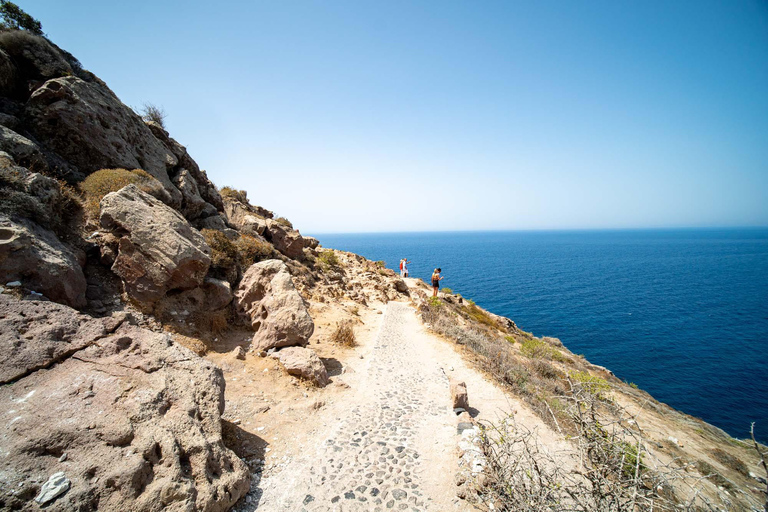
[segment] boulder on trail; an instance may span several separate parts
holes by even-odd
[[[248,316],[255,331],[253,338],[253,350],[259,352],[278,347],[306,345],[314,330],[314,325],[301,296],[295,288],[286,264],[282,261],[272,259],[253,264],[245,273],[235,294],[238,310]]]
[[[450,388],[453,406],[454,409],[460,408],[469,411],[469,405],[466,384],[462,381],[457,381],[451,378],[450,383]]]
[[[85,277],[75,254],[58,240],[55,234],[31,221],[20,218],[13,218],[0,214],[0,279],[3,283],[18,280],[28,289],[41,293],[49,299],[78,308],[84,307],[86,303],[85,293],[87,285]]]
[[[3,457],[0,461],[0,504],[12,510],[38,510],[33,498],[52,497],[45,510],[203,510],[216,512],[227,510],[249,490],[250,475],[244,463],[222,443],[221,419],[224,406],[224,380],[220,369],[181,346],[173,344],[166,334],[154,333],[128,324],[106,325],[107,319],[93,320],[65,306],[0,297],[3,309],[12,311],[12,319],[3,318],[2,335],[16,339],[17,345],[29,344],[40,356],[14,362],[21,370],[0,388],[0,437],[3,441]],[[43,485],[60,472],[69,480],[69,490],[55,497],[43,492]],[[57,344],[70,346],[65,355],[41,370],[39,361]]]
[[[408,293],[408,287],[404,280],[398,278],[394,280],[393,285],[396,291],[400,293]]]
[[[314,351],[308,348],[300,347],[287,347],[279,350],[274,355],[290,375],[294,375],[308,380],[319,387],[325,387],[329,382],[327,371],[323,363]]]
[[[133,185],[128,185],[120,190],[106,195],[101,202],[100,222],[103,227],[119,239],[118,255],[111,268],[123,281],[127,293],[137,301],[152,303],[162,298],[169,290],[183,290],[195,288],[203,282],[211,262],[210,249],[201,233],[192,227],[179,213]]]
[[[180,207],[182,200],[182,194],[169,179],[169,173],[178,163],[178,158],[159,141],[138,115],[120,101],[109,88],[98,82],[88,82],[73,76],[50,79],[32,93],[25,108],[25,123],[36,138],[45,141],[47,146],[76,167],[85,175],[106,168],[142,169],[160,181],[168,196],[163,200],[173,207]]]

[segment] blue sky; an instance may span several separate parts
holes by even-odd
[[[137,106],[149,101],[166,109],[168,129],[218,185],[246,189],[252,201],[287,217],[305,233],[433,230],[768,226],[768,4],[762,1],[536,2],[486,1],[290,1],[250,2],[30,0],[16,2],[41,22],[48,36],[108,83],[125,104]]]

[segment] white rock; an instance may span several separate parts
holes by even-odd
[[[48,481],[43,484],[39,494],[35,499],[36,502],[40,504],[45,504],[55,499],[66,492],[70,487],[70,482],[66,477],[64,472],[57,472],[49,477]]]
[[[11,282],[6,283],[7,288],[8,287],[19,287],[23,284],[19,281],[13,281]]]

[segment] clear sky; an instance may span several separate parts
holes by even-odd
[[[106,82],[126,104],[136,106],[149,101],[167,110],[167,128],[216,183],[247,190],[250,200],[288,218],[304,233],[442,230],[735,226],[768,226],[768,3],[759,0],[711,1],[487,1],[353,0],[191,1],[17,0],[20,6],[41,21],[48,36]]]

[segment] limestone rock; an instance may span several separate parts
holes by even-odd
[[[286,256],[293,259],[298,259],[303,256],[304,242],[303,238],[298,231],[292,229],[274,220],[268,219],[266,222],[266,228],[264,232],[264,236],[266,240],[272,243],[277,250]]]
[[[54,233],[26,219],[14,219],[0,214],[0,281],[5,282],[19,280],[28,288],[41,293],[53,301],[60,302],[78,308],[84,307],[86,303],[85,294],[87,284],[82,270],[74,253],[61,243]]]
[[[183,290],[197,287],[203,282],[210,264],[210,250],[201,234],[196,230],[177,212],[133,185],[129,185],[120,190],[109,194],[102,199],[100,221],[103,227],[120,238],[118,253],[112,269],[123,280],[126,291],[134,298],[142,302],[155,302],[171,290]]]
[[[298,347],[287,347],[280,350],[276,353],[277,358],[289,374],[299,376],[312,382],[317,386],[322,387],[326,386],[329,382],[327,371],[321,360],[314,351],[308,348]]]
[[[267,219],[253,212],[249,205],[244,204],[236,200],[228,199],[224,201],[224,209],[226,216],[228,222],[242,231],[248,234],[255,235],[263,235],[267,226]]]
[[[181,205],[182,195],[170,180],[168,171],[178,164],[178,158],[162,144],[142,121],[138,115],[125,105],[105,86],[97,82],[87,82],[77,77],[70,76],[48,80],[29,97],[25,112],[25,121],[33,135],[86,174],[105,168],[143,169],[161,182],[168,195],[164,201],[176,208]]]
[[[469,410],[468,398],[466,384],[462,382],[451,379],[450,383],[450,387],[453,407],[454,409],[459,408],[466,410]]]
[[[231,287],[229,282],[209,277],[205,279],[201,287],[205,295],[205,304],[207,309],[212,310],[219,310],[229,305],[233,298]]]
[[[56,314],[45,319],[48,339],[71,331],[86,347],[42,371],[30,367],[25,376],[0,387],[0,409],[13,412],[0,426],[4,457],[0,461],[0,500],[9,510],[38,510],[31,498],[44,495],[40,486],[53,474],[63,470],[72,487],[45,508],[52,510],[202,510],[214,512],[227,510],[249,490],[250,475],[246,465],[222,443],[221,418],[224,406],[224,380],[220,369],[170,341],[170,337],[123,323],[114,333],[105,337],[92,327],[92,321],[69,308],[54,305]],[[32,319],[41,317],[51,304],[17,300],[13,310]]]
[[[273,348],[308,344],[308,340],[314,330],[314,325],[301,296],[295,288],[286,264],[279,260],[265,260],[251,266],[245,273],[235,294],[238,310],[246,314],[250,319],[255,332],[253,339],[253,349],[258,352]]]

